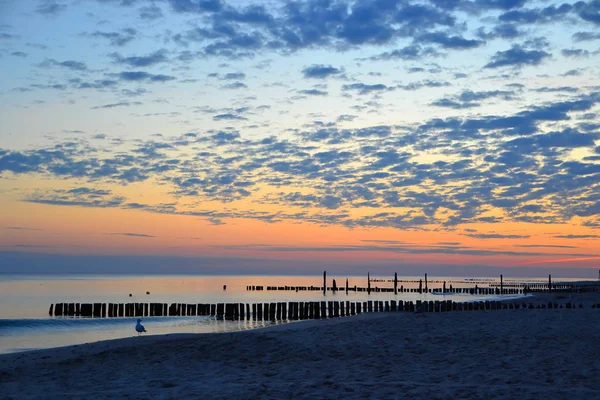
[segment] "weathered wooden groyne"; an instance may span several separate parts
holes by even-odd
[[[89,317],[94,318],[193,316],[210,316],[221,319],[232,320],[262,320],[266,321],[315,319],[332,318],[355,315],[367,312],[450,312],[523,309],[583,308],[582,304],[550,302],[536,305],[524,302],[481,301],[465,302],[455,302],[451,300],[429,301],[401,301],[391,300],[383,301],[372,300],[363,302],[345,301],[319,301],[297,302],[245,303],[190,304],[176,303],[59,303],[50,305],[49,316],[66,317]],[[600,308],[600,304],[594,304],[591,308]]]
[[[485,287],[453,288],[451,285],[446,288],[430,288],[426,289],[420,288],[405,288],[403,285],[398,288],[381,288],[376,286],[371,288],[367,287],[350,286],[346,288],[344,287],[330,286],[326,287],[326,292],[357,292],[380,293],[447,293],[462,294],[485,295],[514,294],[522,294],[526,293],[527,288],[502,288]],[[250,285],[246,286],[246,291],[293,291],[297,292],[302,291],[324,291],[323,286],[261,286]]]
[[[395,272],[393,280],[371,279],[368,273],[367,278],[367,287],[349,286],[349,282],[346,278],[345,287],[338,287],[334,278],[331,286],[327,286],[326,271],[323,272],[323,286],[276,286],[250,285],[246,286],[246,291],[293,291],[297,292],[304,291],[322,291],[325,296],[329,292],[346,292],[389,293],[446,293],[480,295],[522,294],[548,292],[564,292],[569,293],[600,292],[600,282],[589,282],[585,283],[579,282],[552,282],[552,276],[548,275],[548,283],[537,282],[533,283],[526,282],[505,284],[501,274],[499,282],[486,282],[486,286],[476,286],[454,288],[452,284],[447,285],[447,281],[433,281],[425,274],[423,279],[407,281],[404,282],[419,283],[418,288],[398,286],[402,282]],[[393,282],[393,288],[387,287],[372,287],[371,282]],[[442,283],[442,287],[429,289],[428,285],[433,282]]]

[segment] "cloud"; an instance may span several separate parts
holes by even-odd
[[[248,87],[247,85],[242,82],[237,81],[229,84],[227,84],[222,86],[223,89],[230,89],[234,90],[239,89],[244,89]]]
[[[373,84],[356,83],[352,84],[345,84],[342,86],[342,90],[347,91],[356,91],[362,95],[373,93],[388,91],[393,89],[384,84]]]
[[[430,104],[434,106],[458,109],[463,109],[472,108],[480,106],[480,101],[498,97],[504,100],[512,100],[516,93],[512,91],[503,91],[499,90],[475,92],[470,90],[465,90],[459,94],[454,98],[447,98],[436,100]]]
[[[37,13],[48,16],[56,16],[66,10],[67,6],[59,3],[52,0],[44,0],[36,9]]]
[[[600,40],[600,33],[596,32],[580,31],[573,34],[572,39],[576,42],[589,41]]]
[[[575,246],[561,245],[541,244],[518,244],[514,246],[516,247],[529,248],[570,248],[568,249],[578,248]]]
[[[55,66],[63,67],[71,70],[78,71],[83,71],[87,70],[87,65],[83,62],[69,60],[60,62],[53,59],[48,59],[39,65],[42,67]]]
[[[36,228],[32,228],[16,226],[5,226],[4,229],[9,230],[14,230],[33,231],[42,231],[42,229]]]
[[[413,44],[399,49],[378,54],[367,59],[374,61],[383,60],[420,60],[426,57],[430,56],[432,57],[441,55],[437,51],[432,48],[427,47],[423,48],[422,46]]]
[[[320,65],[314,64],[302,70],[304,78],[311,78],[322,79],[341,74],[343,72],[339,69],[328,65]]]
[[[113,59],[115,63],[127,65],[138,68],[141,67],[147,67],[162,63],[169,61],[165,54],[167,53],[165,49],[160,49],[150,54],[143,56],[137,56],[123,57],[118,53],[113,53],[110,55]]]
[[[115,235],[132,237],[149,238],[156,238],[157,236],[146,234],[140,233],[122,232],[115,232],[113,233],[107,233],[107,235]]]
[[[141,81],[152,82],[156,82],[163,83],[177,79],[175,77],[161,74],[152,74],[147,72],[141,71],[124,71],[115,75],[123,81],[132,81],[136,82]]]
[[[105,109],[121,107],[127,107],[136,105],[140,105],[143,103],[139,102],[118,102],[120,103],[115,103],[107,104],[100,106],[92,107],[92,109]]]
[[[329,92],[325,91],[316,89],[308,89],[306,90],[299,90],[298,93],[301,94],[312,96],[327,96]]]
[[[119,32],[114,31],[112,32],[107,32],[97,31],[90,34],[91,37],[97,37],[107,39],[109,40],[110,45],[118,47],[124,46],[136,38],[137,34],[137,30],[131,28],[127,28]]]
[[[567,235],[560,235],[554,236],[554,238],[567,239],[593,239],[600,238],[600,235],[588,234],[583,234],[585,235],[579,234],[571,234]]]
[[[490,68],[511,67],[520,68],[529,65],[538,65],[551,56],[549,53],[541,50],[528,50],[524,49],[518,45],[513,45],[511,49],[504,51],[498,51],[491,59],[489,63],[484,66],[484,68]]]
[[[228,80],[238,80],[236,81],[242,80],[246,78],[246,74],[241,72],[238,72],[234,73],[227,73],[221,77],[223,78],[221,79]]]
[[[240,115],[231,113],[227,113],[225,114],[221,114],[213,116],[212,120],[217,121],[226,120],[230,121],[241,120],[246,120],[248,119]]]
[[[577,58],[588,57],[590,54],[590,52],[586,50],[582,49],[563,49],[562,51],[561,49],[561,54],[566,57]]]
[[[523,239],[528,238],[531,236],[529,235],[507,234],[501,234],[495,233],[485,234],[479,233],[481,234],[465,234],[465,237],[466,236],[479,239]]]
[[[441,32],[425,33],[417,38],[417,40],[422,43],[430,43],[439,45],[443,48],[448,49],[470,49],[478,47],[483,45],[485,43],[483,41],[474,39],[466,39],[462,37],[458,36],[451,36],[445,33]]]
[[[253,245],[244,247],[259,251],[274,252],[307,252],[311,253],[322,252],[343,252],[347,253],[354,252],[380,252],[406,254],[448,254],[467,255],[490,256],[496,256],[500,255],[518,257],[532,257],[544,255],[549,256],[557,255],[574,257],[595,256],[594,254],[585,254],[575,253],[571,254],[557,253],[529,252],[502,250],[475,249],[466,247],[442,246],[393,246],[379,246],[373,245],[355,246],[351,245],[333,246],[282,246]],[[228,247],[231,251],[235,248]]]
[[[152,6],[145,6],[140,8],[139,11],[139,16],[141,19],[148,20],[154,20],[162,18],[164,16],[161,8],[155,5],[150,5]]]

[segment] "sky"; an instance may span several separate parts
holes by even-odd
[[[598,277],[600,257],[600,1],[462,0],[259,1],[187,0],[0,0],[0,272],[107,272],[125,272],[298,273],[332,268],[342,272],[390,271],[486,274],[500,271],[541,276],[552,270],[564,276]]]

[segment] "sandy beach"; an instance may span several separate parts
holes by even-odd
[[[599,294],[573,295],[572,302],[585,304],[583,309],[554,309],[479,311],[419,314],[407,313],[377,313],[320,321],[306,321],[250,331],[199,335],[173,335],[136,337],[0,356],[0,399],[36,399],[127,398],[131,399],[232,398],[383,398],[479,399],[486,398],[513,399],[567,399],[600,398],[600,309],[589,307],[600,302]],[[556,299],[559,295],[549,294],[527,300],[536,303]],[[557,301],[568,301],[562,295]]]

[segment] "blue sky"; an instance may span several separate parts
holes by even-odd
[[[543,259],[568,267],[573,259],[592,259],[585,266],[594,267],[600,220],[600,78],[600,1],[454,0],[426,1],[236,1],[156,0],[22,1],[0,0],[0,200],[4,205],[2,238],[8,251],[29,249],[66,253],[143,254],[149,238],[161,237],[159,227],[137,229],[123,248],[109,242],[98,248],[80,239],[83,229],[51,220],[57,209],[94,210],[89,223],[103,213],[115,223],[84,234],[129,233],[136,215],[186,217],[185,231],[206,238],[197,243],[184,243],[186,257],[199,254],[193,249],[209,249],[212,256],[259,257],[290,253],[289,245],[297,245],[294,258],[324,253],[336,259],[340,243],[389,256],[390,248],[373,249],[364,245],[369,240],[390,240],[404,243],[390,253],[419,254],[419,262],[444,262],[422,254],[464,256],[477,265],[508,265]],[[268,242],[254,241],[248,221],[267,225]],[[278,240],[298,224],[310,225],[302,240]],[[172,254],[173,242],[150,246],[161,254]],[[349,230],[347,236],[330,233],[329,229]]]

